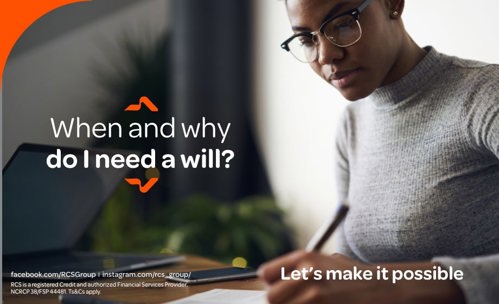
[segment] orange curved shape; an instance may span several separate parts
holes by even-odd
[[[158,180],[158,178],[154,177],[152,178],[151,178],[143,185],[142,186],[142,181],[138,178],[125,178],[125,181],[131,185],[134,186],[138,186],[141,193],[146,193],[155,185]]]
[[[92,0],[2,0],[0,3],[0,29],[1,33],[0,38],[0,89],[2,82],[2,78],[6,62],[10,52],[19,38],[29,26],[30,26],[38,19],[49,12],[57,8],[68,4],[80,2],[87,2]]]
[[[137,104],[131,104],[127,107],[126,107],[124,111],[137,111],[141,110],[143,104],[152,112],[158,112],[158,108],[157,107],[148,97],[144,96],[142,96]]]

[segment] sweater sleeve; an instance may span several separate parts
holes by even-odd
[[[467,110],[466,125],[467,131],[472,145],[484,153],[491,153],[499,159],[499,67],[496,65],[490,65],[489,73],[485,73],[483,78],[479,79],[479,83]],[[448,268],[451,266],[455,269],[459,269],[463,271],[463,280],[455,282],[461,287],[465,295],[467,304],[490,304],[497,303],[499,296],[499,280],[497,279],[499,274],[499,253],[488,255],[465,258],[447,257],[436,257],[432,260]],[[498,224],[495,215],[491,214],[490,220],[495,222],[494,226]]]
[[[348,146],[348,139],[349,135],[348,126],[348,107],[347,107],[340,119],[339,123],[337,127],[335,142],[335,174],[338,194],[338,198],[341,200],[348,198],[349,178]]]
[[[335,142],[335,172],[338,195],[338,199],[342,200],[348,198],[349,176],[347,143],[348,135],[348,110],[345,110],[337,127]],[[350,257],[355,258],[355,255],[350,248],[346,240],[344,229],[344,225],[341,225],[335,235],[336,252],[337,252]]]
[[[484,73],[478,80],[479,84],[471,101],[466,110],[465,118],[467,122],[465,126],[467,132],[470,139],[471,143],[481,150],[486,150],[491,152],[499,159],[499,65],[490,65],[491,73]]]

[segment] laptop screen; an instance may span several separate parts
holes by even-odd
[[[82,162],[84,149],[59,147],[29,144],[23,144],[16,151],[3,170],[3,254],[6,255],[68,249],[74,245],[94,218],[102,205],[121,181],[129,169],[102,168],[98,169],[91,165],[83,169]],[[57,169],[50,169],[47,165],[47,157],[60,148],[63,156],[70,153],[77,157],[79,165],[72,169],[61,168]],[[98,153],[115,153],[118,151],[98,151]],[[90,156],[97,152],[89,150]]]

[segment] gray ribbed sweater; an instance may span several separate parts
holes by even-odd
[[[395,83],[377,89],[368,97],[350,104],[345,112],[337,133],[337,178],[340,197],[348,197],[351,208],[338,241],[340,252],[369,263],[432,260],[464,271],[464,279],[458,282],[465,294],[468,303],[499,303],[499,66],[470,61],[444,55],[428,46],[426,56],[411,72]]]

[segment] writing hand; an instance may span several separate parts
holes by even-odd
[[[262,265],[258,271],[259,275],[268,285],[268,300],[270,304],[277,304],[284,303],[288,304],[309,303],[317,304],[333,302],[337,304],[345,303],[352,304],[383,303],[464,303],[464,296],[455,282],[451,281],[401,281],[394,284],[389,280],[378,280],[374,278],[367,280],[326,280],[324,275],[319,279],[313,278],[313,270],[320,270],[323,275],[328,270],[351,270],[355,267],[362,271],[369,270],[375,274],[376,266],[360,262],[340,254],[335,254],[331,256],[324,255],[314,252],[296,251]],[[385,269],[431,269],[434,264],[430,262],[381,264]],[[307,270],[307,276],[294,279],[281,280],[283,268],[287,278],[293,270],[302,271]]]

